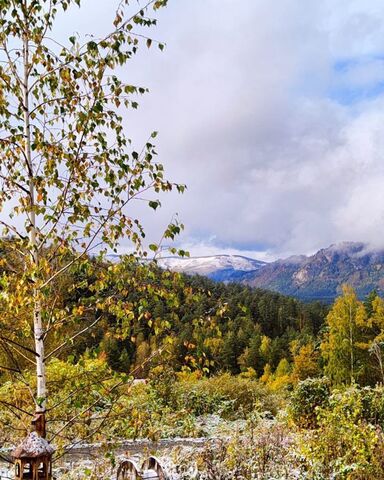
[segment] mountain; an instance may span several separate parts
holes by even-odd
[[[312,256],[299,255],[268,263],[236,255],[218,255],[209,257],[177,258],[172,257],[161,259],[159,263],[161,267],[189,274],[199,274],[217,281],[233,282],[270,290],[289,295],[305,300],[315,300],[332,301],[341,291],[342,284],[348,284],[354,287],[361,299],[374,289],[384,296],[384,250],[369,250],[365,243],[344,242],[320,250]]]
[[[261,261],[237,255],[214,255],[216,256],[194,257],[189,258],[167,257],[157,260],[160,267],[174,271],[190,274],[197,274],[208,277],[216,281],[241,281],[246,273],[251,272],[257,272],[260,268],[264,268],[266,263]]]
[[[384,250],[378,251],[370,251],[364,243],[345,242],[320,250],[312,256],[292,257],[265,265],[261,270],[244,274],[241,279],[241,283],[256,287],[264,288],[308,300],[319,299],[326,301],[332,301],[341,291],[342,284],[348,284],[354,287],[358,294],[362,298],[375,288],[380,294],[384,294]]]
[[[380,295],[384,296],[384,250],[371,250],[366,244],[358,242],[343,242],[320,250],[312,256],[301,255],[293,256],[268,263],[238,255],[220,255],[185,258],[175,257],[165,257],[158,260],[159,267],[192,275],[198,274],[214,280],[229,283],[237,283],[273,291],[305,300],[322,300],[326,302],[332,302],[340,293],[343,284],[349,284],[355,289],[359,297],[363,298],[375,288]],[[119,255],[113,255],[109,257],[112,261],[118,261]]]

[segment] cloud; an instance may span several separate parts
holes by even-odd
[[[162,213],[152,214],[141,208],[136,213],[143,217],[151,240],[159,237],[161,228],[177,210],[187,227],[180,241],[194,254],[224,251],[255,253],[263,250],[268,257],[310,252],[341,240],[360,240],[378,244],[384,237],[384,143],[384,102],[381,87],[384,80],[384,8],[381,1],[346,0],[317,2],[253,0],[174,0],[161,14],[155,36],[168,42],[165,53],[142,52],[122,74],[131,80],[149,86],[152,93],[142,101],[140,111],[126,118],[127,127],[138,142],[143,141],[151,130],[160,130],[159,145],[160,157],[171,177],[188,185],[188,192],[182,197],[172,195],[163,199]],[[104,0],[91,0],[97,7],[92,25],[100,30],[109,11]],[[79,27],[84,27],[84,16],[77,19]]]

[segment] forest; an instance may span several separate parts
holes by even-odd
[[[243,471],[250,455],[258,461],[262,451],[269,459],[262,468],[258,462],[253,473],[243,473],[237,478],[251,478],[265,469],[265,475],[280,475],[284,468],[291,472],[287,478],[326,478],[342,467],[346,471],[338,478],[381,478],[383,463],[377,449],[382,445],[381,427],[384,423],[383,368],[384,301],[373,292],[362,302],[348,285],[333,305],[306,303],[276,293],[234,284],[217,283],[199,276],[188,276],[160,269],[156,264],[126,256],[118,263],[90,258],[85,269],[75,264],[57,284],[56,295],[63,311],[75,313],[70,324],[64,323],[58,335],[51,338],[50,345],[54,353],[64,336],[77,332],[71,342],[48,359],[47,368],[50,397],[47,405],[49,435],[62,450],[79,441],[118,441],[123,439],[190,437],[225,438],[231,432],[230,437],[220,447],[210,446],[199,461],[225,472],[235,460]],[[26,359],[17,363],[18,379],[15,384],[15,358],[10,347],[20,348],[28,345],[29,332],[13,332],[12,323],[6,324],[3,315],[1,351],[2,372],[0,393],[3,445],[12,443],[15,433],[32,413],[25,387],[34,385],[33,370]],[[8,281],[18,256],[11,252],[12,239],[2,243],[2,282]],[[95,285],[103,281],[99,311],[91,310]],[[358,447],[361,457],[351,467],[352,453]],[[104,460],[99,472],[111,467],[109,460]],[[82,471],[70,473],[68,478],[82,478]],[[196,453],[189,457],[189,465],[196,460]],[[116,279],[125,287],[116,289]],[[336,445],[332,453],[329,448],[330,441]]]
[[[154,264],[141,263],[128,256],[119,264],[91,260],[85,271],[77,267],[68,271],[56,290],[57,300],[65,311],[75,312],[75,317],[70,328],[96,323],[88,332],[84,332],[57,356],[62,359],[67,359],[69,354],[75,361],[86,352],[104,354],[109,367],[118,372],[129,373],[154,354],[164,341],[170,342],[166,350],[169,365],[176,371],[186,368],[198,369],[211,375],[221,371],[237,374],[249,370],[257,377],[286,363],[293,365],[294,359],[303,346],[315,356],[315,352],[329,307],[319,302],[305,303],[273,292],[232,284],[217,283],[200,276],[189,276],[162,270]],[[92,293],[97,277],[104,277],[106,270],[110,273],[111,269],[117,271],[124,288],[116,292],[115,280],[117,273],[103,285],[102,298],[115,300],[114,309],[106,308],[100,301],[99,310],[93,311],[90,306],[94,300]],[[5,246],[2,250],[3,282],[7,282],[6,268],[12,269],[11,255]],[[149,366],[140,375],[146,376]],[[67,287],[76,284],[76,288]]]

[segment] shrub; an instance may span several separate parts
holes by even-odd
[[[177,380],[177,376],[174,370],[168,365],[159,365],[151,370],[149,374],[149,383],[153,388],[157,394],[162,400],[166,405],[171,405],[174,399],[175,383]]]
[[[280,399],[277,395],[270,392],[266,387],[256,380],[234,376],[226,373],[214,377],[197,380],[185,378],[176,385],[175,392],[175,400],[178,409],[185,409],[194,415],[210,414],[215,413],[221,414],[227,418],[244,417],[255,409],[263,411],[269,411],[276,415],[279,405]]]
[[[350,480],[354,479],[369,480],[384,478],[384,459],[383,454],[384,440],[381,428],[368,423],[363,417],[364,411],[362,391],[355,387],[352,387],[342,393],[338,392],[332,395],[326,407],[318,409],[318,429],[306,434],[303,438],[300,452],[303,459],[302,467],[308,478],[336,478],[342,480]]]
[[[303,428],[315,428],[317,425],[317,409],[320,407],[325,407],[329,401],[330,391],[330,384],[327,378],[310,378],[298,383],[291,396],[289,409],[290,415],[295,424]]]
[[[368,422],[374,425],[380,425],[381,428],[384,428],[384,389],[381,385],[373,388],[371,387],[365,387],[360,390],[360,394],[362,399],[362,404],[363,408],[362,413],[363,418]]]
[[[201,449],[178,454],[174,460],[178,467],[178,479],[183,480],[200,480],[267,479],[288,478],[288,472],[292,472],[295,466],[289,453],[292,445],[292,440],[290,434],[283,425],[272,422],[259,424],[255,433],[248,432],[244,435],[236,435],[230,439],[216,439],[208,443]]]

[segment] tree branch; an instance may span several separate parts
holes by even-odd
[[[47,355],[44,360],[46,361],[53,355],[59,351],[65,346],[76,338],[89,330],[99,322],[102,317],[100,316],[96,318],[96,319],[93,323],[71,337],[56,348]]]

